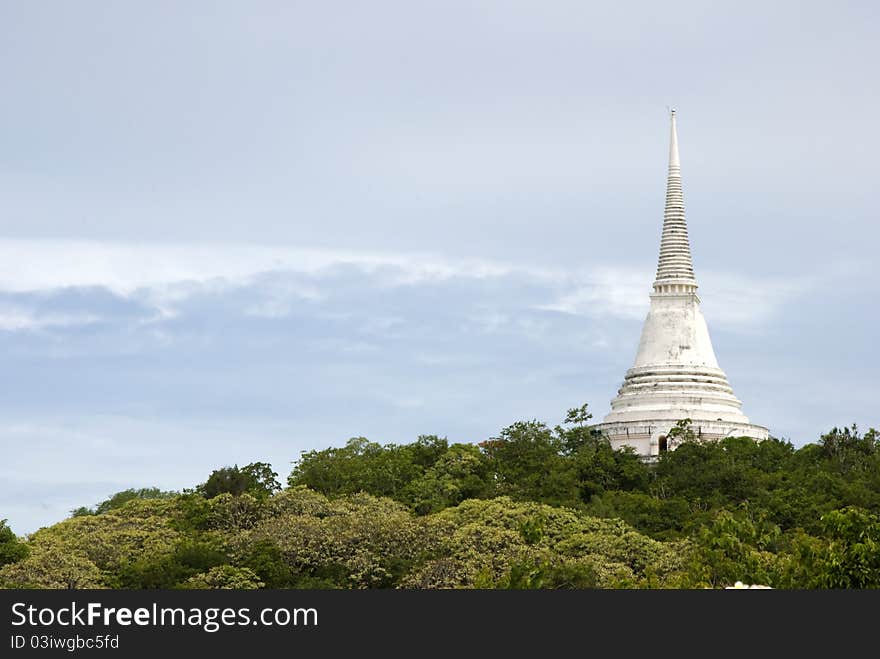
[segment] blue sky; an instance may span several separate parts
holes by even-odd
[[[880,96],[876,82],[878,8],[871,2],[687,3],[445,2],[4,3],[0,8],[0,379],[0,516],[23,534],[128,487],[188,488],[222,465],[269,460],[284,479],[301,450],[337,445],[358,434],[380,442],[406,442],[430,432],[458,441],[481,441],[519,418],[559,422],[568,408],[587,402],[599,420],[633,359],[655,267],[662,219],[670,105],[677,108],[683,182],[697,278],[717,356],[750,418],[800,446],[836,425],[877,426],[878,219],[876,154],[880,151]]]

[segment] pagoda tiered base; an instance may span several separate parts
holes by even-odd
[[[593,427],[608,437],[613,448],[618,449],[627,446],[632,447],[640,456],[656,456],[664,450],[675,448],[667,443],[666,439],[670,430],[675,426],[679,419],[659,418],[638,421],[602,423]],[[753,424],[701,419],[692,419],[691,427],[697,438],[708,441],[731,437],[745,436],[760,441],[768,438],[769,432],[767,428]]]

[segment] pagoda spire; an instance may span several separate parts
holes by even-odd
[[[685,214],[682,189],[675,115],[674,108],[671,112],[671,129],[666,201],[657,273],[654,288],[655,293],[695,293],[697,286],[694,275]]]
[[[748,437],[761,441],[769,436],[768,429],[750,422],[716,358],[706,321],[702,313],[693,270],[683,202],[675,114],[672,110],[667,192],[657,275],[633,365],[626,373],[623,382],[611,404],[611,410],[595,428],[608,438],[613,448],[630,447],[643,456],[656,456],[675,447],[676,437],[670,433],[682,419],[690,419],[695,435],[705,440],[715,440],[727,437]]]

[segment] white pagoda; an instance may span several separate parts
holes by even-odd
[[[666,435],[678,421],[688,418],[695,434],[704,439],[717,439],[729,436],[745,436],[760,440],[768,438],[768,429],[751,423],[741,410],[741,406],[715,356],[706,322],[701,311],[693,268],[684,209],[674,109],[671,115],[671,137],[666,201],[658,267],[648,314],[644,324],[636,357],[611,405],[611,411],[596,428],[609,438],[614,448],[630,445],[642,456],[654,456],[675,446]]]

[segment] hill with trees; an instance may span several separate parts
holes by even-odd
[[[18,588],[720,588],[739,581],[781,588],[880,588],[880,440],[875,429],[835,428],[801,448],[774,438],[759,443],[743,437],[700,442],[684,420],[673,435],[677,448],[648,463],[628,450],[615,450],[587,424],[591,416],[585,406],[569,411],[564,423],[552,428],[538,421],[520,421],[480,444],[455,444],[429,434],[409,444],[379,444],[363,438],[352,438],[345,446],[302,453],[283,488],[276,473],[265,463],[219,468],[200,485],[182,492],[164,492],[154,488],[125,490],[90,508],[77,508],[70,518],[20,539],[0,522],[0,587]]]

